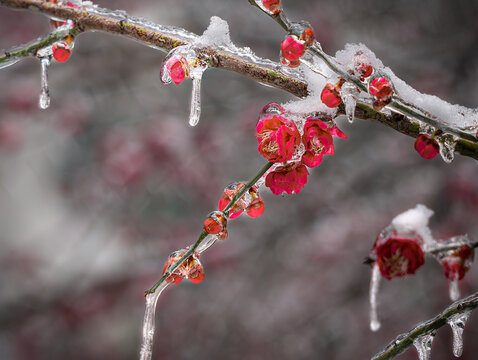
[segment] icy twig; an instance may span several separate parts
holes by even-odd
[[[478,305],[478,292],[473,294],[452,304],[435,317],[419,324],[411,330],[398,336],[372,358],[372,360],[380,360],[391,359],[400,354],[407,349],[413,344],[414,340],[426,334],[430,334],[448,323],[449,319],[457,315],[469,312],[475,309]]]
[[[214,242],[209,242],[209,236],[204,230],[199,236],[197,241],[192,245],[188,249],[180,259],[171,265],[167,271],[164,274],[150,289],[146,290],[146,295],[154,293],[159,286],[172,274],[173,274],[176,269],[199,248],[201,248],[201,252],[206,250]],[[269,162],[232,198],[228,205],[224,208],[223,213],[225,217],[229,217],[228,211],[241,197],[247,191],[270,169],[273,163]],[[205,244],[207,242],[207,246],[200,246]]]

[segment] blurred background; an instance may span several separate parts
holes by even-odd
[[[160,64],[164,54],[135,42],[101,33],[79,35],[70,61],[50,67],[51,107],[45,111],[37,108],[40,85],[40,62],[32,58],[0,71],[0,358],[16,360],[71,359],[134,359],[138,356],[144,307],[144,291],[158,279],[169,253],[195,242],[206,215],[215,208],[226,184],[252,177],[265,162],[258,152],[254,132],[257,115],[266,103],[289,101],[293,96],[221,70],[207,70],[203,79],[201,120],[195,129],[187,124],[191,84],[164,86],[159,81]],[[478,239],[478,168],[475,160],[458,155],[450,166],[438,157],[427,162],[413,150],[413,140],[379,124],[357,120],[351,125],[344,118],[337,121],[349,140],[336,140],[336,154],[311,171],[307,186],[298,195],[281,197],[262,190],[267,212],[257,220],[244,215],[229,224],[229,238],[202,255],[207,277],[199,286],[186,281],[165,291],[159,302],[153,359],[296,359],[368,359],[400,333],[433,316],[449,304],[448,285],[440,265],[430,257],[415,276],[382,282],[378,300],[382,329],[374,334],[368,328],[368,293],[370,268],[362,264],[376,237],[394,216],[422,202],[436,212],[430,223],[436,238],[466,233]],[[321,1],[290,0],[282,2],[291,20],[310,20],[325,51],[332,55],[349,42],[363,42],[401,78],[422,92],[435,94],[450,102],[476,108],[478,96],[478,5],[477,1],[347,0]],[[99,6],[126,11],[162,24],[181,26],[200,35],[214,14],[228,21],[234,44],[251,47],[258,55],[278,60],[280,43],[285,35],[279,26],[243,0],[147,0],[127,1],[97,0]],[[0,9],[0,49],[20,44],[50,30],[44,15]],[[465,329],[463,359],[474,359],[478,350],[478,315],[473,313]],[[452,331],[446,327],[439,330],[432,349],[432,359],[452,359]],[[463,296],[478,290],[478,265],[474,266],[460,284]],[[417,359],[416,351],[412,347],[398,359]]]

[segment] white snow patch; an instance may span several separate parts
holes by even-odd
[[[421,236],[424,242],[424,246],[425,250],[435,244],[435,241],[431,233],[431,231],[428,225],[430,217],[434,214],[434,211],[419,203],[415,208],[410,209],[396,216],[392,221],[392,225],[398,233],[405,234],[415,233]]]
[[[209,46],[215,46],[213,45],[221,46],[225,46],[229,48],[235,48],[230,38],[230,32],[228,22],[216,16],[212,16],[208,28],[204,32],[199,38],[197,42],[198,45]]]

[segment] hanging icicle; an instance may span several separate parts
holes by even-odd
[[[419,356],[419,360],[430,360],[431,350],[432,343],[435,335],[435,333],[431,333],[429,334],[425,334],[417,338],[413,341],[413,345],[414,345],[417,351]]]
[[[447,321],[451,328],[453,333],[453,352],[455,357],[461,357],[463,350],[463,341],[462,334],[463,336],[464,327],[471,313],[471,310],[464,311],[466,312],[456,314],[449,318]]]
[[[369,294],[370,308],[370,329],[373,331],[378,331],[381,326],[379,319],[378,321],[377,304],[377,298],[379,287],[380,279],[381,277],[379,268],[377,263],[375,263],[372,268],[372,272],[371,277]]]
[[[50,64],[50,60],[49,57],[44,57],[40,59],[41,63],[41,88],[39,100],[39,107],[42,109],[46,109],[49,107],[50,103],[50,96],[48,80],[48,69]]]
[[[159,297],[164,290],[169,284],[169,283],[165,281],[158,287],[154,293],[146,295],[146,306],[143,324],[142,339],[142,343],[140,353],[140,360],[150,360],[152,356],[153,344],[155,328],[155,315],[157,303]]]

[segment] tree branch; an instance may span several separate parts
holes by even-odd
[[[399,335],[371,359],[374,360],[381,360],[390,359],[401,353],[411,346],[414,340],[421,336],[432,332],[447,324],[447,320],[454,315],[473,310],[478,306],[478,292],[477,292],[465,298],[457,301],[452,304],[435,317],[418,325],[408,332]]]
[[[74,21],[77,33],[89,31],[101,31],[132,39],[152,47],[168,52],[178,46],[189,44],[195,41],[199,36],[183,29],[171,26],[162,26],[143,19],[131,17],[124,12],[114,11],[93,7],[82,9],[55,4],[41,0],[0,0],[0,5],[14,9],[40,12],[50,17],[66,20],[70,19]],[[198,50],[198,55],[208,62],[209,66],[235,72],[256,81],[288,92],[299,97],[308,96],[307,83],[300,79],[296,73],[287,72],[278,63],[252,56],[241,56],[217,47],[203,47]],[[388,114],[376,111],[370,105],[359,103],[354,114],[356,118],[378,122],[411,137],[417,137],[420,130],[420,122],[412,117],[393,112]],[[461,154],[478,160],[478,140],[471,135],[455,129],[442,129],[445,131],[450,130],[459,136],[455,150]],[[38,44],[34,42],[13,49],[19,53],[19,57],[35,56]],[[12,61],[10,50],[6,50],[0,57],[0,68],[6,63]],[[43,44],[52,44],[57,38],[57,34],[53,32],[41,38]],[[276,19],[286,30],[289,26],[287,18],[280,16]],[[320,53],[328,59],[326,54],[314,47],[314,53]],[[339,114],[344,114],[344,108],[339,108]],[[348,78],[348,74],[342,74]]]

